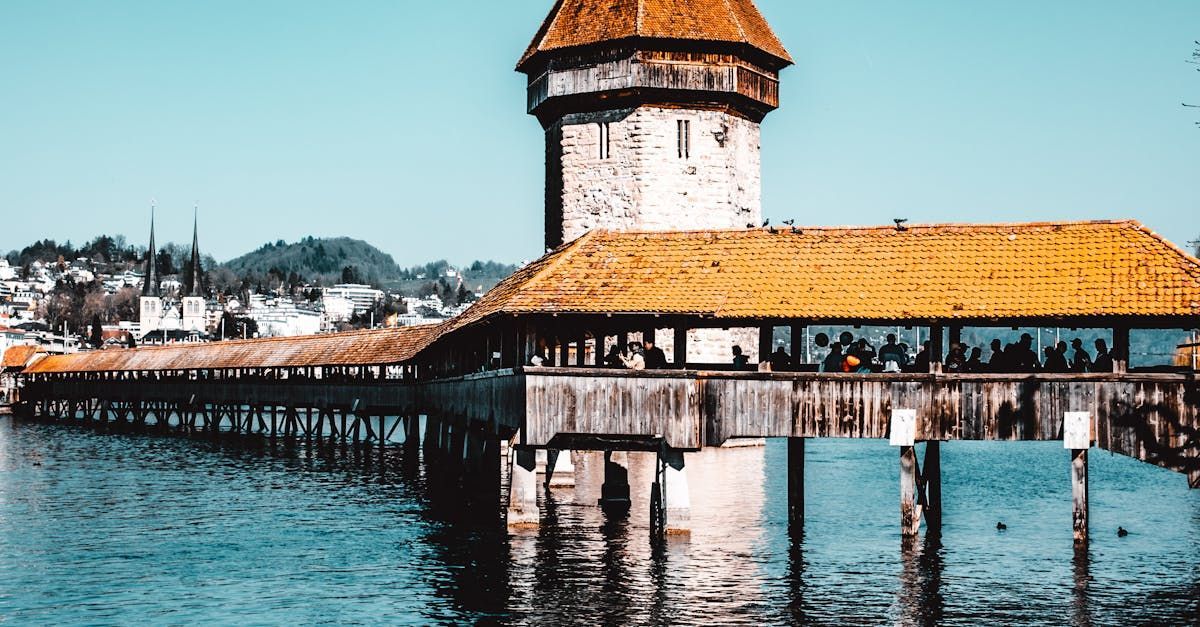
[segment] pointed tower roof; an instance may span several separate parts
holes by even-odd
[[[194,210],[194,225],[190,264],[191,264],[191,271],[187,288],[188,296],[199,297],[203,296],[202,291],[203,287],[201,261],[198,245],[198,205]]]
[[[674,40],[745,45],[774,58],[780,67],[792,64],[792,59],[752,0],[558,0],[518,64],[518,69],[522,71],[531,60],[543,53],[628,39]]]
[[[157,270],[155,257],[157,249],[155,244],[154,221],[154,214],[155,208],[152,203],[152,210],[149,243],[146,258],[145,275],[143,285],[142,295],[149,297],[159,297],[159,278]]]

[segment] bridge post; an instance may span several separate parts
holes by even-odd
[[[539,525],[540,517],[537,502],[536,458],[535,451],[531,449],[519,449],[509,444],[509,490],[506,517],[507,525],[510,529],[535,528]]]
[[[920,471],[914,446],[900,446],[900,489],[901,535],[907,537],[916,536],[919,532],[923,511],[923,505],[919,495]]]
[[[441,430],[440,421],[435,418],[431,413],[426,415],[425,431],[423,441],[423,445],[428,457],[428,453],[436,452],[440,446],[440,436]]]
[[[604,481],[601,487],[601,497],[598,501],[602,508],[616,512],[628,510],[631,506],[630,493],[630,487],[628,481],[628,454],[622,451],[613,451],[609,450],[604,452]]]
[[[405,449],[412,451],[416,449],[420,442],[420,431],[419,429],[420,423],[418,414],[412,414],[403,417],[404,423],[404,445]]]
[[[545,484],[546,488],[565,487],[571,487],[575,485],[574,467],[571,450],[547,449],[546,453],[545,476]]]
[[[1072,449],[1071,454],[1071,471],[1073,515],[1073,537],[1076,545],[1086,545],[1088,541],[1088,517],[1089,513],[1088,498],[1088,449]]]
[[[804,494],[805,438],[789,437],[787,453],[788,503],[788,517],[789,531],[794,535],[801,533],[803,529],[805,509]]]
[[[925,500],[924,505],[924,514],[927,527],[930,532],[940,532],[942,520],[941,477],[940,462],[940,440],[928,440],[926,444],[923,467],[920,474],[920,478],[923,483]]]
[[[691,529],[690,520],[690,490],[685,467],[685,457],[684,452],[668,449],[659,453],[662,458],[664,477],[662,489],[665,513],[665,534],[670,535],[679,535],[690,534]]]
[[[1092,416],[1086,411],[1069,411],[1064,414],[1063,431],[1064,448],[1071,450],[1071,474],[1073,517],[1073,533],[1074,541],[1077,546],[1085,546],[1088,541],[1088,453],[1092,440]]]

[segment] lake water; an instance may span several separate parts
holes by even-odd
[[[581,464],[578,490],[555,490],[545,501],[542,529],[510,535],[483,506],[465,508],[432,470],[406,462],[401,451],[358,453],[337,448],[247,448],[205,441],[130,435],[103,435],[79,428],[28,424],[0,416],[0,624],[204,623],[577,624],[1194,624],[1200,614],[1200,493],[1189,492],[1184,477],[1093,449],[1091,463],[1092,547],[1078,555],[1071,545],[1068,456],[1059,443],[947,443],[942,446],[944,526],[940,539],[923,536],[906,547],[899,536],[897,453],[883,442],[809,441],[807,453],[807,522],[802,542],[788,540],[784,442],[689,456],[693,533],[651,550],[642,498],[627,518],[608,519],[593,505],[594,476]],[[1132,534],[1117,538],[1119,524]]]

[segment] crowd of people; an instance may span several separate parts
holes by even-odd
[[[1069,345],[1064,340],[1043,348],[1041,356],[1034,350],[1034,338],[1026,332],[1017,342],[1005,344],[1000,339],[993,339],[989,345],[990,353],[985,362],[983,348],[970,346],[962,342],[952,343],[944,359],[943,371],[962,373],[1012,373],[1035,372],[1063,373],[1112,372],[1115,358],[1104,339],[1094,340],[1095,355],[1090,354],[1082,339],[1076,338]],[[827,372],[858,373],[903,372],[928,372],[931,360],[929,341],[925,341],[914,356],[908,344],[898,343],[896,334],[888,334],[884,345],[876,350],[866,338],[855,339],[851,333],[844,331],[832,345],[824,334],[818,334],[816,341],[818,346],[828,346],[829,352],[820,365],[820,371]],[[774,355],[771,360],[773,371],[775,359]]]
[[[1017,342],[1005,344],[999,339],[992,339],[988,359],[984,361],[984,349],[959,342],[951,344],[943,362],[943,371],[955,373],[1013,373],[1036,372],[1061,373],[1113,372],[1115,357],[1104,339],[1094,340],[1095,355],[1090,354],[1082,339],[1076,338],[1069,345],[1064,340],[1043,348],[1040,356],[1034,349],[1034,338],[1026,332]],[[816,366],[818,371],[836,373],[914,373],[929,372],[931,360],[931,342],[925,341],[915,355],[908,344],[897,341],[897,334],[887,334],[885,344],[876,349],[866,337],[856,339],[851,332],[842,332],[835,342],[822,332],[813,338],[817,347],[829,350]],[[606,367],[639,370],[665,369],[669,367],[665,353],[650,339],[611,346],[603,361]],[[760,361],[757,368],[739,346],[732,346],[732,364],[734,370],[767,370],[781,372],[810,369],[805,364],[797,362],[782,346]],[[550,362],[540,350],[531,360],[531,365],[538,366]]]

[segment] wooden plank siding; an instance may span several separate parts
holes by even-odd
[[[554,68],[530,80],[527,93],[527,107],[531,113],[548,100],[559,97],[610,92],[623,92],[636,89],[652,89],[739,94],[773,108],[779,105],[779,83],[777,74],[762,70],[728,55],[707,55],[703,58],[665,59],[661,55],[639,53],[632,56],[574,67]]]
[[[702,399],[699,382],[693,374],[657,372],[637,373],[615,370],[598,370],[587,376],[578,376],[578,370],[562,369],[547,369],[543,372],[530,371],[525,374],[527,412],[523,444],[546,447],[554,437],[562,435],[617,436],[649,438],[660,437],[672,448],[698,449],[703,447],[702,420]]]
[[[740,437],[888,438],[892,408],[917,410],[917,440],[1061,440],[1065,412],[1082,411],[1092,414],[1094,442],[1101,448],[1200,478],[1200,385],[1195,374],[934,375],[930,374],[852,375],[807,373],[746,373],[695,371],[632,371],[589,368],[523,368],[427,382],[305,382],[185,381],[174,382],[58,380],[27,382],[21,397],[34,404],[41,399],[79,401],[93,399],[221,404],[282,405],[349,409],[357,400],[360,413],[399,415],[425,413],[450,421],[487,425],[490,431],[507,438],[520,431],[522,444],[537,447],[557,446],[574,439],[661,440],[673,449],[696,450]]]
[[[120,402],[142,401],[176,403],[185,405],[226,404],[269,405],[341,409],[350,410],[357,401],[358,412],[364,414],[408,415],[417,411],[420,404],[419,389],[411,384],[389,383],[322,383],[318,381],[294,382],[196,381],[162,382],[124,381],[63,381],[27,382],[24,390],[28,400],[34,401],[42,399],[80,401],[93,399]]]

